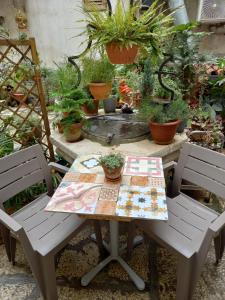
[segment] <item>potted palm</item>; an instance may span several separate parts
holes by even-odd
[[[85,33],[93,42],[93,46],[99,48],[105,48],[110,61],[114,64],[132,64],[137,56],[139,50],[146,50],[151,48],[152,54],[158,57],[160,52],[160,45],[163,38],[172,32],[172,27],[173,19],[169,12],[166,16],[164,8],[162,9],[164,4],[159,4],[159,1],[157,0],[144,12],[140,16],[141,1],[139,1],[134,5],[124,6],[122,0],[118,0],[115,10],[110,16],[107,11],[100,11],[93,7],[91,12],[84,9],[85,20],[82,21],[89,25],[85,31],[79,34],[83,36]]]
[[[116,181],[120,179],[121,178],[121,174],[124,163],[124,159],[122,155],[118,153],[113,153],[103,156],[101,156],[99,160],[100,165],[102,166],[105,174],[106,179],[110,181]]]
[[[182,120],[187,119],[189,112],[189,108],[186,102],[180,98],[173,101],[169,104],[165,105],[161,103],[156,103],[152,101],[151,102],[147,101],[143,101],[142,105],[139,111],[139,115],[141,119],[149,122],[149,124],[151,135],[155,143],[165,145],[172,143],[178,126]]]
[[[102,55],[101,57],[97,59],[92,57],[84,57],[82,61],[82,65],[83,73],[82,71],[83,84],[84,86],[88,86],[90,92],[94,99],[98,100],[102,100],[107,99],[110,94],[111,94],[112,86],[112,82],[114,75],[114,67],[109,61],[105,55]]]

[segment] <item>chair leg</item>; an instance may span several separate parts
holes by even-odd
[[[130,222],[128,225],[128,229],[127,246],[127,259],[130,259],[131,257],[132,252],[133,248],[133,246],[135,235],[135,224],[134,222]]]
[[[2,224],[0,228],[3,241],[3,242],[5,246],[6,253],[9,261],[11,261],[11,257],[10,244],[10,230],[4,226]]]
[[[43,296],[44,300],[56,300],[58,299],[57,292],[56,275],[55,270],[55,264],[54,257],[53,255],[49,255],[47,256],[39,256],[40,262],[40,273],[35,276]]]
[[[15,261],[16,247],[16,242],[17,242],[15,238],[11,237],[10,238],[10,245],[11,257],[11,261],[13,265],[15,265]]]
[[[195,267],[195,262],[193,258],[193,257],[188,259],[184,257],[180,257],[178,262],[177,271],[177,279],[176,296],[176,300],[191,300],[194,292],[194,288],[196,283],[196,280],[195,271],[197,271]]]

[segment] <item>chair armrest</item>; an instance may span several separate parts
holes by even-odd
[[[218,234],[220,231],[225,225],[225,212],[222,213],[222,214],[218,216],[218,218],[208,227],[216,234]]]
[[[175,161],[171,161],[171,162],[164,164],[163,165],[163,171],[167,173],[175,168],[177,164]]]
[[[69,171],[69,168],[61,165],[57,163],[53,162],[50,162],[48,165],[50,168],[56,170],[54,171],[58,171],[65,174]]]
[[[0,210],[0,223],[1,223],[10,230],[11,230],[16,233],[21,229],[22,229],[22,226],[19,224],[11,217],[5,212],[1,209]]]

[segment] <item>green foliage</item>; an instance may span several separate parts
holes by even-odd
[[[13,140],[4,132],[0,132],[0,158],[5,156],[13,152],[14,146]]]
[[[50,106],[49,105],[49,110],[51,110],[59,113],[64,112],[75,112],[78,110],[80,110],[80,107],[84,104],[90,102],[90,100],[84,90],[77,88],[78,89],[68,90],[69,91],[64,90],[63,92],[64,93],[58,92],[54,94],[58,96],[58,100],[60,97],[60,101],[59,101],[54,104]]]
[[[186,102],[181,99],[173,100],[170,104],[166,105],[161,104],[150,101],[143,101],[142,105],[139,111],[139,118],[145,121],[151,121],[163,124],[169,122],[177,120],[184,120],[188,118],[189,114],[189,108]]]
[[[72,125],[76,123],[80,123],[84,118],[84,113],[80,110],[79,112],[78,110],[74,112],[69,114],[69,115],[61,119],[61,124],[62,124],[64,129],[65,129],[69,128]]]
[[[203,81],[205,78],[205,69],[203,64],[211,58],[204,54],[199,51],[201,40],[210,33],[202,32],[198,32],[191,30],[197,26],[197,23],[190,23],[188,24],[175,26],[176,30],[172,38],[167,39],[165,46],[165,52],[174,56],[176,60],[173,71],[180,75],[179,76],[182,91],[190,95],[193,93],[193,89],[198,81]]]
[[[105,83],[112,82],[112,80],[114,76],[115,71],[115,67],[109,62],[108,58],[104,55],[102,55],[100,59],[96,59],[92,57],[83,57],[82,60],[82,81],[84,86],[86,86],[90,83]]]
[[[48,86],[49,92],[53,97],[57,97],[57,94],[61,95],[66,93],[72,90],[76,89],[76,85],[78,77],[77,76],[77,72],[73,65],[67,62],[64,62],[60,64],[57,64],[57,69],[55,70],[45,70],[47,69],[43,67],[42,74],[48,82]]]
[[[93,46],[99,48],[111,42],[119,43],[123,47],[128,47],[133,45],[137,45],[142,49],[151,48],[152,55],[158,57],[161,52],[160,46],[163,39],[173,32],[173,19],[169,10],[163,10],[164,4],[159,4],[159,0],[155,0],[151,6],[146,11],[139,15],[141,1],[137,1],[135,5],[129,5],[128,9],[121,0],[118,0],[115,10],[109,17],[108,11],[98,11],[94,6],[92,11],[83,11],[86,18],[80,22],[88,23],[89,25],[85,31],[80,34],[82,37],[86,33],[93,42]]]
[[[171,96],[171,92],[167,91],[166,89],[162,87],[158,80],[158,78],[156,78],[154,82],[153,95],[160,98],[170,98]],[[166,86],[173,90],[174,92],[175,97],[182,97],[182,94],[177,81],[173,80],[172,79],[168,77],[164,77],[163,80],[163,82],[165,85]]]
[[[150,58],[149,58],[145,60],[144,65],[144,71],[142,76],[141,87],[141,92],[143,99],[146,99],[152,96],[153,88],[155,80],[154,79],[154,72],[152,64]]]
[[[125,78],[127,85],[131,88],[133,92],[135,92],[139,90],[140,90],[141,84],[141,75],[136,71],[128,71]]]
[[[103,156],[100,157],[99,162],[101,165],[106,167],[110,169],[115,169],[123,166],[124,162],[124,158],[121,154],[117,153],[113,153]]]

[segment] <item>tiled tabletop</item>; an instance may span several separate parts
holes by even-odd
[[[103,170],[98,161],[99,155],[85,155],[77,158],[64,178],[51,199],[46,208],[47,211],[66,212],[80,214],[90,218],[115,219],[115,220],[128,219],[151,219],[168,220],[165,190],[165,183],[161,158],[155,157],[145,157],[129,156],[125,157],[125,164],[123,170],[123,175],[120,182],[115,183],[106,181]]]

